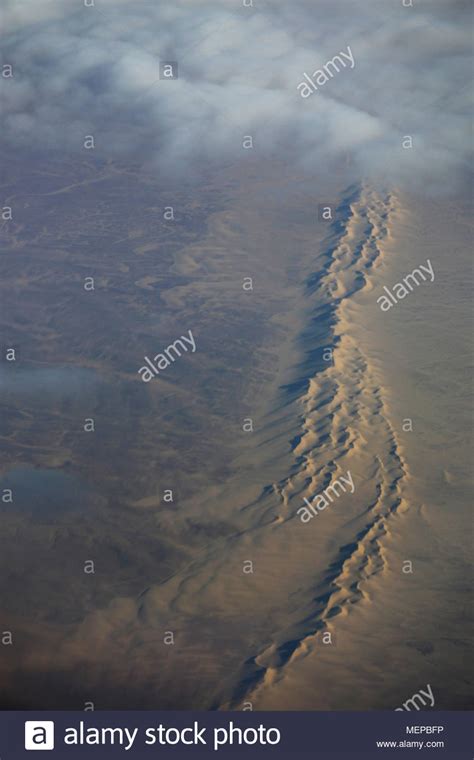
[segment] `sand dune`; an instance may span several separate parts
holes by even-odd
[[[383,282],[393,280],[393,270],[410,271],[422,250],[411,199],[367,186],[353,186],[341,194],[332,226],[315,229],[311,213],[302,219],[301,204],[307,196],[294,178],[267,185],[284,198],[280,215],[273,212],[274,199],[265,203],[261,176],[232,191],[232,209],[215,210],[203,236],[172,249],[172,275],[181,278],[162,294],[167,309],[185,316],[187,326],[195,314],[201,314],[200,334],[212,336],[203,359],[196,353],[195,376],[174,392],[172,384],[156,385],[148,399],[157,415],[169,398],[190,409],[170,471],[191,468],[180,508],[161,510],[160,490],[146,472],[138,481],[149,490],[126,495],[115,520],[129,531],[119,550],[130,559],[138,552],[133,537],[147,530],[146,569],[140,594],[116,584],[113,595],[85,606],[81,619],[57,625],[38,618],[33,649],[22,663],[33,692],[53,677],[56,685],[49,707],[68,681],[68,707],[83,699],[98,701],[101,707],[228,708],[251,702],[254,709],[348,709],[354,707],[354,684],[358,689],[358,708],[391,708],[424,683],[454,683],[448,672],[458,673],[464,640],[460,649],[452,644],[453,610],[440,599],[458,587],[465,571],[464,557],[453,571],[445,569],[457,528],[448,536],[427,482],[422,447],[402,431],[403,417],[417,417],[425,385],[420,390],[419,377],[437,376],[430,393],[436,395],[451,376],[434,348],[439,319],[412,329],[421,298],[426,304],[427,292],[413,294],[391,321],[381,313],[375,298]],[[311,498],[350,470],[354,481],[354,494],[347,492],[307,524],[297,515],[305,497]],[[201,466],[193,467],[202,417],[210,408],[201,405],[210,381],[224,398],[212,401],[215,431],[206,443]],[[445,490],[461,483],[459,463],[454,456],[446,461],[432,448],[430,466],[439,468]],[[443,246],[438,237],[437,209],[422,207],[433,228],[432,258],[442,268]],[[255,295],[234,305],[243,278],[259,263]],[[227,321],[227,364],[221,358],[215,322]],[[9,624],[27,639],[31,637],[30,621],[11,615]],[[213,451],[229,457],[219,478],[206,468],[212,466]],[[0,665],[12,693],[18,660]],[[154,250],[141,232],[135,250],[144,257]],[[253,435],[243,438],[241,432],[242,416],[253,416]],[[250,337],[232,335],[230,309]],[[231,370],[235,379],[231,399],[219,373]],[[167,557],[158,579],[150,570],[160,551]],[[423,409],[428,437],[435,417],[429,401]],[[460,521],[465,517],[465,491],[457,490]],[[145,290],[160,273],[134,279]],[[402,561],[414,561],[414,575],[402,574]],[[444,651],[442,666],[433,661],[430,652]],[[150,456],[162,439],[149,438]],[[100,518],[105,528],[111,519],[104,509]],[[174,644],[165,643],[166,632],[173,632]],[[425,325],[425,350],[418,344]],[[288,262],[288,249],[295,246],[294,260]],[[231,407],[238,388],[238,412]],[[467,433],[458,427],[459,446]],[[461,707],[468,697],[458,690]]]

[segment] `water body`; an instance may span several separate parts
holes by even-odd
[[[40,367],[31,367],[27,368],[14,366],[12,361],[10,366],[0,364],[0,391],[3,396],[7,395],[32,397],[45,394],[52,394],[56,399],[79,395],[94,388],[99,383],[99,375],[95,370],[88,368],[61,366],[44,368]]]
[[[94,497],[90,488],[80,477],[58,470],[34,468],[30,467],[15,467],[0,478],[0,492],[3,496],[2,511],[7,511],[19,513],[31,513],[33,517],[56,518],[64,514],[82,510],[91,505]],[[12,502],[8,501],[7,490],[12,492]]]

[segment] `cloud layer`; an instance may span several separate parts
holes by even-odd
[[[415,179],[441,183],[461,175],[469,147],[470,3],[450,0],[413,0],[415,7],[403,7],[402,0],[370,0],[359,4],[351,0],[253,0],[253,7],[244,7],[242,0],[175,0],[172,4],[140,0],[94,0],[95,6],[85,8],[83,0],[7,0],[2,22],[4,28],[3,63],[13,66],[13,77],[1,77],[4,139],[8,145],[83,151],[84,135],[94,135],[96,155],[146,156],[164,170],[179,172],[243,158],[242,137],[252,135],[255,152],[262,158],[278,155],[314,172],[329,168],[334,160],[348,162],[359,175],[388,177],[392,182]],[[356,66],[342,70],[312,97],[303,99],[296,88],[306,71],[310,75],[350,44]],[[180,79],[168,82],[159,79],[159,61],[177,61]],[[405,134],[413,137],[413,149],[404,151],[401,144]]]

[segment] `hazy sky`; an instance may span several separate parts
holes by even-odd
[[[2,19],[4,32],[3,63],[13,65],[13,78],[0,77],[5,126],[1,131],[9,144],[82,150],[84,135],[94,134],[96,153],[143,154],[158,166],[177,173],[194,165],[240,159],[243,135],[253,135],[254,155],[264,158],[276,153],[314,172],[331,166],[331,160],[350,157],[358,175],[380,175],[396,182],[418,179],[444,185],[460,174],[468,156],[471,31],[470,3],[453,0],[413,0],[414,8],[404,8],[401,0],[253,0],[254,8],[243,7],[242,0],[175,0],[168,2],[137,0],[95,0],[95,7],[85,7],[83,0],[3,0]],[[354,57],[355,67],[343,69],[309,98],[303,99],[296,88],[305,71],[310,75],[349,45]],[[179,80],[159,81],[159,61],[178,61]],[[403,135],[413,136],[413,150],[402,150]]]

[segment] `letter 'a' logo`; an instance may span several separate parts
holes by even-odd
[[[25,750],[54,750],[54,721],[25,721]]]

